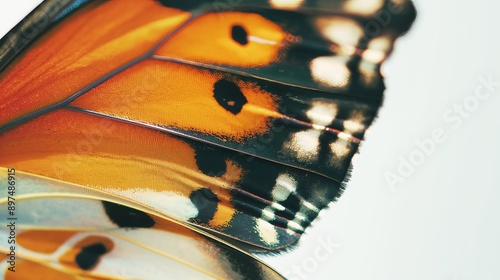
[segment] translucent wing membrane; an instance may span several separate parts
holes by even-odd
[[[409,28],[415,16],[412,2],[375,0],[325,1],[142,1],[118,1],[69,1],[57,6],[52,0],[43,4],[2,41],[3,54],[0,60],[0,133],[0,164],[68,183],[64,191],[79,194],[70,199],[105,212],[106,203],[137,210],[160,219],[179,222],[186,227],[214,233],[230,243],[242,242],[252,250],[278,250],[294,244],[323,208],[341,195],[352,158],[381,105],[384,87],[379,67],[391,51],[395,39]],[[74,210],[62,208],[72,204],[69,197],[58,197],[46,188],[40,195],[29,188],[35,198],[24,201],[34,209],[48,203],[68,214],[57,220],[38,223],[25,217],[26,227],[45,227],[41,230],[66,230]],[[138,238],[124,247],[149,244],[149,235],[164,234],[167,227],[132,231],[106,230],[111,223],[103,215],[92,220],[102,222],[94,233],[113,241],[115,231]],[[40,14],[45,13],[44,28],[31,37],[19,36],[27,27],[42,21]],[[246,268],[218,265],[226,273],[245,274]],[[195,239],[220,249],[227,244],[208,241],[196,234]],[[259,268],[264,278],[273,274],[251,259],[246,262]],[[84,187],[91,197],[72,189],[71,184]],[[176,240],[175,231],[164,238]],[[26,262],[31,263],[34,258],[27,253]],[[222,275],[220,271],[210,271],[211,275]],[[78,229],[81,239],[88,235]],[[71,246],[61,241],[61,246]]]

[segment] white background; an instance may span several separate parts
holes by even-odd
[[[481,86],[480,77],[500,81],[500,27],[498,14],[500,3],[496,0],[456,1],[448,0],[415,0],[418,12],[417,20],[411,31],[397,42],[395,51],[383,68],[387,87],[385,103],[356,160],[353,176],[348,188],[338,203],[322,213],[321,218],[307,233],[297,249],[288,254],[265,259],[280,271],[295,279],[384,280],[500,280],[500,163],[500,85],[485,101],[480,101],[477,110],[465,111],[470,115],[459,125],[445,120],[442,116],[456,104],[470,101],[476,89]],[[401,157],[406,158],[418,148],[415,142],[429,138],[435,129],[442,129],[446,137],[410,176],[404,176],[404,181],[391,188],[384,176],[388,172],[398,173]],[[0,35],[2,36],[40,2],[36,0],[0,1]],[[319,239],[326,243],[333,240],[336,245],[332,252],[325,255]]]

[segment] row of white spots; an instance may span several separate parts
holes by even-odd
[[[281,211],[285,209],[280,203],[286,200],[291,194],[296,195],[297,186],[297,182],[290,174],[281,174],[277,177],[276,182],[271,194],[272,194],[273,203],[262,211],[261,217],[257,221],[257,230],[262,240],[268,244],[275,244],[280,241],[278,239],[278,234],[275,228],[269,222],[275,218],[275,211]],[[301,199],[300,202],[301,209],[295,214],[294,219],[287,223],[287,231],[289,234],[293,234],[304,231],[304,227],[300,224],[307,220],[306,213],[311,212],[319,213],[320,209],[308,201]]]
[[[296,192],[297,184],[296,180],[288,174],[280,174],[277,178],[275,184],[271,193],[273,201],[271,205],[262,210],[261,218],[257,220],[257,231],[261,239],[266,243],[270,245],[279,243],[278,234],[276,230],[273,225],[268,222],[274,220],[275,216],[275,211],[281,211],[285,209],[280,203],[286,200],[292,194]]]
[[[311,75],[314,81],[325,86],[344,89],[348,87],[350,83],[351,73],[347,66],[348,56],[323,56],[312,59],[309,66],[310,67]],[[387,50],[378,50],[368,49],[363,52],[362,56],[363,60],[359,64],[359,72],[361,75],[361,82],[367,87],[373,87],[377,86],[375,78],[379,78],[378,65],[387,57]]]
[[[337,54],[334,56],[324,56],[313,59],[310,63],[309,67],[314,81],[326,86],[338,88],[345,88],[349,85],[351,74],[346,64],[350,57],[356,54],[358,44],[363,37],[365,33],[364,27],[353,19],[338,17],[331,17],[327,18],[317,18],[316,25],[324,37],[333,43],[331,49]],[[362,81],[367,85],[375,85],[374,80],[378,72],[378,65],[386,58],[391,46],[391,38],[386,35],[382,35],[377,37],[371,38],[366,50],[362,50],[362,61],[359,66],[359,70],[362,75]],[[347,5],[356,5],[365,1],[346,1]],[[374,3],[373,7],[379,7],[378,1],[370,0],[367,1]]]
[[[321,210],[307,200],[300,199],[300,209],[295,215],[293,220],[288,222],[288,224],[287,233],[292,234],[296,233],[297,232],[302,232],[306,229],[300,224],[307,220],[307,213],[316,212],[314,213],[319,213],[320,211]]]
[[[267,221],[272,221],[275,217],[275,211],[281,211],[285,209],[280,203],[286,200],[292,194],[296,192],[297,185],[297,181],[293,177],[288,174],[280,174],[277,178],[275,184],[271,193],[273,201],[273,203],[269,206],[264,209],[261,216],[257,221],[257,230],[261,238],[265,243],[270,244],[276,244],[279,242],[278,238],[278,234],[275,228]]]
[[[333,17],[318,17],[315,21],[315,25],[325,38],[332,42],[332,49],[338,54],[335,56],[324,56],[315,58],[311,61],[309,66],[313,80],[328,87],[345,88],[349,85],[351,74],[346,65],[347,60],[352,56],[356,54],[358,44],[365,34],[365,27],[359,24],[356,20],[346,17],[335,16]],[[391,42],[390,38],[381,36],[370,40],[367,50],[363,51],[362,56],[363,60],[373,64],[379,64],[385,59],[391,46]],[[351,0],[345,1],[342,8],[348,13],[363,15],[370,15],[380,10],[384,2],[381,0]],[[298,9],[303,4],[304,0],[269,0],[271,6],[281,9]],[[374,74],[369,72],[366,67],[360,67],[360,72],[365,75],[361,78],[367,84],[373,83],[373,78]],[[275,42],[264,42],[267,43],[277,43]]]
[[[350,85],[351,73],[347,65],[347,60],[350,58],[346,56],[323,56],[312,59],[309,66],[310,67],[311,75],[314,81],[322,85],[329,87],[344,89]],[[365,50],[363,53],[363,59],[359,64],[359,72],[361,75],[361,82],[367,87],[377,87],[376,79],[379,77],[378,67],[379,63],[386,58],[387,52],[375,50]]]
[[[293,234],[298,231],[302,233],[305,229],[300,225],[307,219],[307,217],[305,213],[313,211],[315,212],[319,212],[319,209],[318,209],[313,205],[307,201],[301,201],[301,207],[299,211],[295,215],[294,219],[288,223],[288,226],[287,231],[289,234]]]
[[[313,125],[313,129],[293,133],[287,141],[283,145],[283,149],[295,157],[302,162],[313,162],[318,160],[320,144],[320,137],[326,127],[331,124],[336,117],[338,112],[337,104],[323,101],[314,101],[306,114]],[[366,120],[361,110],[356,110],[351,113],[351,118],[343,122],[345,132],[339,132],[337,135],[338,139],[329,145],[332,153],[337,158],[334,162],[339,162],[338,159],[344,157],[349,154],[351,147],[349,143],[353,133],[357,133],[362,131],[366,128],[362,123]]]
[[[274,194],[287,194],[286,197],[282,196],[278,197],[282,201],[286,200],[292,194],[296,194],[297,182],[293,177],[288,174],[280,174],[277,178],[275,186],[272,193],[273,195],[273,200],[277,201]],[[303,227],[294,220],[288,222],[287,227],[287,231],[292,234],[298,231],[302,231]]]
[[[320,101],[313,101],[310,108],[306,113],[307,116],[313,125],[314,126],[324,129],[334,121],[337,116],[338,112],[338,105],[334,103],[330,102]],[[345,131],[350,134],[362,131],[366,127],[362,124],[365,119],[364,115],[361,110],[354,110],[350,115],[350,119],[344,121],[343,124]]]

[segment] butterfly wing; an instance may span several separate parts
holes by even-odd
[[[277,250],[295,243],[321,210],[341,194],[351,161],[367,129],[375,117],[382,100],[383,84],[379,66],[391,50],[394,40],[409,28],[414,16],[412,3],[405,1],[375,1],[370,5],[362,5],[361,1],[302,1],[296,6],[279,1],[252,1],[224,3],[208,1],[125,1],[70,1],[54,9],[55,1],[48,1],[4,40],[2,47],[7,49],[0,62],[0,142],[0,166],[13,166],[21,170],[90,188],[113,197],[119,201],[132,201],[155,213],[216,234],[230,242],[242,242],[257,249]],[[39,22],[46,24],[25,41],[20,35],[26,27]]]
[[[132,201],[121,200],[111,195],[96,191],[95,189],[17,171],[12,173],[16,184],[14,217],[4,210],[0,215],[1,220],[13,221],[15,228],[15,241],[10,243],[12,232],[4,230],[0,231],[0,250],[6,256],[4,263],[8,262],[12,253],[16,257],[14,263],[15,274],[10,274],[8,270],[10,266],[4,267],[4,280],[13,275],[18,279],[35,279],[30,277],[33,270],[37,271],[43,279],[122,279],[158,279],[165,275],[181,275],[190,279],[243,279],[253,274],[257,279],[281,279],[280,275],[248,254],[207,233],[200,234],[200,230],[153,212]],[[0,168],[0,189],[6,191],[8,187],[8,169]],[[3,198],[0,202],[3,206],[10,205],[8,198]],[[15,250],[10,249],[9,244],[15,246]]]

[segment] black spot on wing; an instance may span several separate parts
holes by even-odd
[[[242,107],[247,103],[247,99],[243,94],[240,88],[234,83],[224,79],[222,79],[214,84],[214,97],[221,106],[228,111],[235,115],[241,112]]]
[[[163,6],[175,8],[187,11],[193,10],[197,8],[203,4],[199,1],[195,0],[181,0],[183,1],[175,0],[159,0],[157,1],[163,5]]]
[[[202,224],[206,224],[210,222],[213,218],[218,207],[219,200],[216,195],[210,189],[206,188],[202,188],[192,192],[190,196],[191,202],[195,205],[198,210],[198,215],[194,218],[192,220]]]
[[[233,40],[241,45],[245,45],[248,44],[248,34],[244,27],[243,27],[240,25],[234,25],[231,30],[231,36]]]
[[[102,201],[106,213],[112,222],[121,227],[145,228],[149,228],[154,227],[155,223],[154,219],[147,214],[141,211],[121,205],[105,201]]]
[[[220,152],[216,150],[212,149],[201,148],[195,150],[195,157],[196,163],[198,167],[204,174],[214,177],[220,177],[226,173],[227,167],[224,156],[223,158]]]
[[[79,267],[84,270],[88,270],[95,266],[99,260],[100,257],[108,251],[106,247],[101,243],[96,243],[83,247],[82,250],[75,256],[75,261],[78,266]]]

